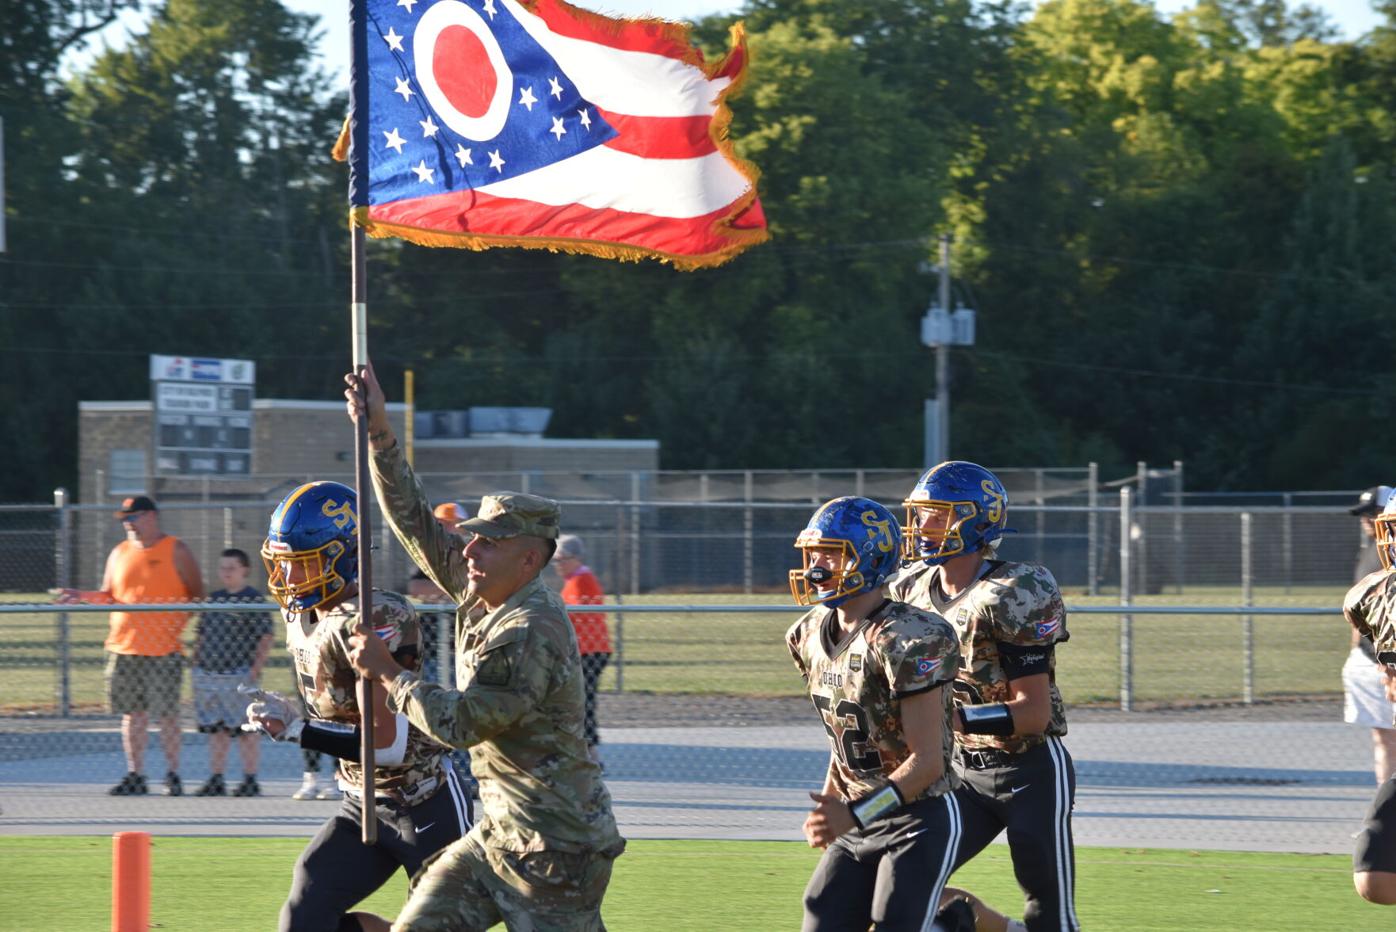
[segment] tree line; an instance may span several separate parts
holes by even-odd
[[[1379,7],[1385,23],[1359,40],[1341,40],[1318,11],[1277,0],[1208,0],[1170,17],[1138,0],[1049,0],[1032,9],[999,0],[749,0],[742,12],[696,23],[695,40],[719,55],[732,20],[744,19],[754,60],[731,127],[739,154],[755,163],[774,239],[718,269],[695,273],[529,251],[466,253],[374,241],[369,248],[371,344],[381,380],[391,387],[412,367],[422,408],[526,404],[553,408],[552,436],[659,438],[665,468],[919,467],[923,400],[934,392],[933,352],[918,343],[918,322],[936,291],[936,236],[954,234],[954,296],[978,312],[978,345],[952,351],[952,455],[991,464],[1036,465],[1186,461],[1192,488],[1353,488],[1396,478],[1396,439],[1381,430],[1396,382],[1389,346],[1396,323],[1396,2]],[[0,408],[12,445],[0,500],[37,500],[75,479],[78,400],[148,397],[148,353],[254,358],[262,397],[334,398],[349,355],[345,169],[327,156],[348,103],[316,62],[315,23],[272,0],[145,2],[148,19],[122,48],[73,53],[136,0],[33,0],[0,8],[0,117],[4,117],[9,251],[0,256]]]

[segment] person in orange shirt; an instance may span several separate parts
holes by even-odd
[[[143,768],[150,715],[158,718],[162,745],[168,766],[164,793],[171,796],[183,795],[178,772],[181,740],[178,717],[183,665],[180,635],[189,618],[189,612],[150,613],[113,611],[105,647],[107,652],[106,681],[111,710],[122,715],[122,739],[129,772],[108,792],[112,795],[143,795],[148,792]],[[181,541],[161,530],[156,503],[146,495],[126,498],[116,515],[121,521],[127,538],[110,552],[100,590],[61,589],[56,601],[66,603],[130,604],[198,601],[205,597],[201,573],[192,551]]]
[[[591,758],[599,762],[597,747],[599,740],[596,721],[596,695],[599,679],[610,658],[612,650],[605,615],[601,613],[569,613],[577,638],[585,682],[585,735]],[[604,593],[600,583],[590,568],[583,563],[584,545],[579,537],[572,535],[563,535],[558,538],[557,549],[552,562],[563,583],[560,595],[565,605],[603,604]]]

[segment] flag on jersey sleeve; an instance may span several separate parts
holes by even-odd
[[[607,18],[556,0],[354,0],[354,58],[351,113],[334,154],[349,159],[352,219],[374,237],[399,237],[428,246],[545,248],[622,259],[654,257],[686,269],[718,265],[768,237],[752,165],[736,157],[726,133],[731,116],[726,101],[743,80],[748,56],[741,27],[733,27],[731,48],[721,62],[707,64],[682,23]]]

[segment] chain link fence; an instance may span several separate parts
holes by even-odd
[[[1173,503],[1140,481],[1107,486],[1086,469],[1005,471],[1013,504],[1002,559],[1043,562],[1058,576],[1070,610],[1071,641],[1058,650],[1058,669],[1084,788],[1092,779],[1167,787],[1323,784],[1353,798],[1339,821],[1356,821],[1371,787],[1369,747],[1361,732],[1341,725],[1341,670],[1349,638],[1338,611],[1363,540],[1343,492],[1299,502]],[[796,616],[787,587],[794,537],[819,502],[858,491],[894,508],[917,477],[909,471],[839,473],[526,474],[424,478],[429,496],[474,509],[480,494],[509,485],[562,499],[566,531],[583,537],[588,561],[609,594],[605,611],[615,652],[601,682],[599,713],[608,780],[662,836],[718,834],[710,817],[677,807],[657,817],[647,799],[661,787],[682,785],[692,799],[720,792],[773,837],[796,837],[799,823],[782,794],[819,786],[827,756],[823,733],[786,654],[781,635]],[[46,831],[67,817],[53,806],[110,806],[104,790],[125,771],[117,719],[106,711],[104,672],[107,611],[53,607],[47,589],[99,587],[106,556],[123,535],[109,505],[71,505],[61,496],[53,504],[0,507],[0,831]],[[249,500],[160,501],[162,527],[191,546],[213,590],[220,550],[232,545],[253,554],[252,585],[266,591],[257,553],[275,495]],[[302,763],[293,749],[268,745],[261,764],[268,794],[284,798],[298,784]],[[381,587],[404,589],[413,567],[385,528],[372,557]],[[184,770],[197,776],[206,765],[206,738],[195,731],[188,675],[181,690]],[[1252,752],[1242,740],[1211,748],[1218,721],[1259,721],[1285,727],[1277,742],[1261,724],[1252,730],[1265,746]],[[291,689],[289,663],[280,631],[262,682],[271,688]],[[1096,736],[1124,721],[1139,739],[1126,750],[1112,739],[1094,759]],[[1193,754],[1180,761],[1169,736],[1173,727],[1191,728]],[[423,606],[449,644],[450,606]],[[432,660],[429,675],[449,681],[450,657],[444,651]],[[200,620],[196,612],[182,634],[187,656]],[[1312,757],[1326,741],[1337,749],[1323,768]],[[153,741],[146,769],[165,766]],[[197,821],[206,808],[169,817]],[[1251,802],[1228,802],[1244,815]],[[1296,827],[1295,850],[1307,844]],[[231,611],[267,610],[253,603]]]

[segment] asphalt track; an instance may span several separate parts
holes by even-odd
[[[1074,826],[1077,845],[1300,852],[1347,854],[1375,789],[1368,732],[1337,721],[1337,710],[1304,708],[1295,719],[1280,711],[1263,716],[1119,714],[1076,717],[1066,743],[1075,760],[1078,780]],[[716,725],[627,723],[603,728],[603,760],[618,819],[626,837],[798,840],[810,790],[820,785],[829,752],[824,734],[804,705],[798,718],[785,714],[772,721]],[[168,835],[309,836],[337,803],[291,801],[288,796],[300,783],[299,751],[264,741],[260,776],[266,795],[261,798],[112,798],[105,791],[124,771],[118,733],[112,720],[49,721],[0,719],[0,834],[104,834],[129,829]],[[207,771],[204,739],[196,734],[185,734],[182,773],[190,791]],[[163,773],[163,758],[152,733],[148,770]],[[235,749],[230,756],[230,784],[240,776]]]

